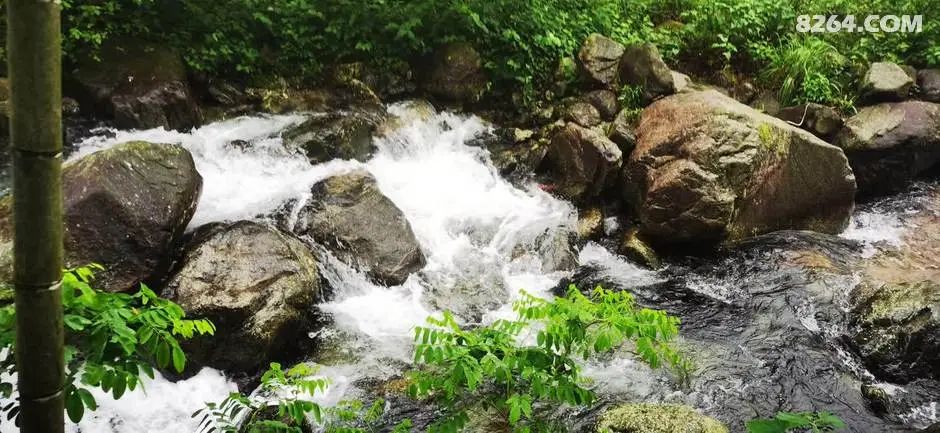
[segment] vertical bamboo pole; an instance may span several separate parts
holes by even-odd
[[[64,429],[64,373],[62,308],[59,284],[63,265],[63,207],[61,193],[61,63],[60,0],[7,0],[8,60],[11,91],[11,141],[13,160],[14,279],[17,316],[16,356],[21,410],[19,417],[21,433],[61,433]]]

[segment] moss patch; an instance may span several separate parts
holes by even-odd
[[[601,418],[597,427],[597,433],[728,433],[728,429],[718,421],[700,414],[688,406],[640,403],[623,405],[608,411]]]

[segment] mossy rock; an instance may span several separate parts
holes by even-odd
[[[676,405],[641,403],[623,405],[610,410],[602,415],[596,429],[596,433],[728,433],[728,428],[718,421],[697,412],[692,408],[684,405]]]

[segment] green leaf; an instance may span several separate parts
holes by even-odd
[[[70,420],[74,423],[80,422],[84,414],[84,405],[82,399],[78,393],[73,389],[66,397],[65,405],[67,414]]]
[[[178,373],[182,373],[185,368],[186,362],[186,357],[182,350],[178,345],[174,345],[172,349],[172,360],[174,368]]]

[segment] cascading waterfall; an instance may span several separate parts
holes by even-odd
[[[278,133],[304,119],[302,115],[243,117],[211,124],[187,133],[161,130],[133,131],[103,130],[80,144],[71,159],[130,140],[181,144],[191,152],[204,181],[203,192],[190,228],[217,221],[265,218],[288,202],[304,203],[313,184],[330,176],[364,167],[374,175],[381,190],[400,208],[409,221],[427,258],[427,266],[398,287],[374,285],[360,272],[319,250],[321,273],[333,289],[332,298],[319,306],[333,321],[317,335],[334,352],[321,373],[331,378],[332,386],[319,400],[327,405],[358,394],[357,381],[364,378],[390,378],[406,369],[411,355],[411,328],[468,290],[484,290],[485,297],[463,300],[480,304],[481,315],[464,320],[487,320],[509,314],[508,305],[520,288],[545,297],[561,280],[571,277],[572,269],[554,269],[542,259],[545,243],[575,229],[577,209],[535,187],[519,188],[499,177],[485,150],[466,143],[490,127],[478,118],[445,113],[412,117],[401,104],[389,108],[389,112],[408,121],[391,135],[376,138],[377,153],[366,163],[338,160],[312,166],[305,157],[284,151]],[[683,344],[703,359],[701,384],[684,390],[624,355],[586,363],[584,371],[603,395],[685,402],[720,417],[739,420],[738,400],[746,401],[758,386],[773,387],[774,375],[761,373],[774,365],[760,340],[776,343],[787,336],[774,326],[736,325],[732,316],[743,311],[742,299],[762,296],[761,285],[781,284],[768,269],[766,278],[749,278],[672,265],[661,271],[646,271],[595,243],[587,243],[576,258],[576,265],[594,269],[600,281],[622,288],[637,288],[640,301],[681,314],[691,327]],[[128,393],[120,402],[96,391],[100,408],[71,431],[98,432],[102,431],[172,433],[193,431],[197,423],[189,415],[209,401],[219,401],[236,387],[217,371],[207,369],[192,378],[172,383],[160,377],[145,384],[145,392]],[[905,228],[890,211],[868,210],[860,212],[846,237],[863,241],[867,253],[898,243]],[[820,336],[827,325],[816,323],[813,294],[772,308],[801,316],[795,322],[802,332]],[[826,343],[806,350],[826,352],[825,359],[842,357]],[[871,224],[889,224],[888,236],[874,236]],[[931,421],[931,414],[918,413],[917,425]],[[2,433],[16,431],[4,424]],[[814,365],[835,366],[819,360]],[[749,292],[746,283],[759,286]],[[851,282],[830,282],[844,287]],[[874,422],[868,416],[858,422]],[[717,344],[713,338],[730,340]]]

